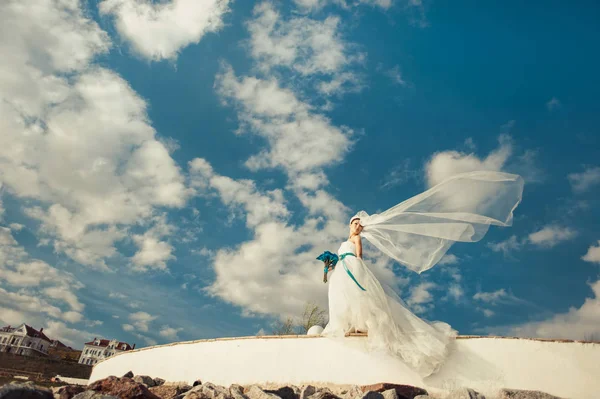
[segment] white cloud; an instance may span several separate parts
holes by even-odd
[[[411,159],[406,159],[396,166],[389,171],[384,178],[381,185],[381,189],[389,189],[395,187],[404,183],[410,180],[418,180],[422,174],[422,170],[416,169],[411,167]]]
[[[568,312],[554,315],[553,317],[540,321],[525,323],[520,325],[494,328],[489,329],[491,332],[496,331],[513,335],[527,337],[556,338],[582,340],[600,336],[600,280],[590,284],[593,293],[593,297],[586,298],[583,304],[579,308],[571,307]]]
[[[188,195],[182,174],[148,122],[145,103],[120,76],[111,71],[91,64],[95,56],[108,51],[110,44],[107,34],[92,20],[87,17],[79,2],[61,2],[42,0],[35,8],[20,7],[18,2],[3,2],[0,6],[0,51],[4,56],[0,69],[0,129],[3,133],[3,145],[0,149],[0,168],[5,191],[19,198],[35,200],[39,205],[26,209],[26,215],[41,221],[41,239],[49,239],[56,252],[65,254],[82,264],[108,270],[105,260],[118,255],[115,243],[127,236],[129,226],[138,223],[151,215],[156,207],[179,207],[184,205]]]
[[[169,0],[156,3],[144,0],[103,0],[98,5],[100,14],[113,17],[117,31],[121,37],[131,43],[134,50],[142,56],[150,60],[174,59],[182,48],[194,43],[198,43],[206,33],[219,31],[223,26],[223,17],[229,10],[229,0]]]
[[[554,97],[552,97],[546,104],[547,107],[549,111],[552,111],[557,109],[561,107],[561,103],[558,98]]]
[[[500,289],[493,292],[479,292],[474,295],[473,299],[484,302],[484,303],[495,304],[510,297],[510,296],[505,289]]]
[[[465,295],[464,290],[461,285],[457,284],[452,284],[448,287],[448,291],[447,296],[457,302],[461,300],[464,296]]]
[[[589,247],[587,253],[581,258],[585,261],[589,262],[598,263],[600,264],[600,239],[597,246],[591,246]]]
[[[402,74],[398,65],[395,65],[394,67],[384,72],[386,76],[388,76],[394,84],[402,86],[407,86],[407,82],[403,79]]]
[[[39,320],[42,314],[73,323],[80,322],[84,318],[81,313],[85,307],[79,300],[75,292],[84,286],[71,274],[57,269],[40,260],[31,258],[12,236],[10,229],[0,226],[0,281],[6,281],[8,290],[3,289],[0,296],[4,297],[0,304],[1,309],[14,317],[25,314],[23,317],[33,317]],[[67,304],[70,310],[60,308],[60,303]]]
[[[560,243],[561,242],[570,240],[577,236],[577,232],[567,227],[562,227],[554,225],[549,225],[536,232],[529,234],[528,239],[529,242],[537,246],[545,248],[551,248]]]
[[[516,235],[513,235],[506,240],[499,242],[493,242],[487,243],[487,247],[491,249],[495,252],[501,252],[508,257],[514,252],[520,251],[528,245],[532,245],[539,248],[548,249],[552,248],[562,242],[570,240],[577,236],[577,232],[571,228],[559,226],[554,224],[550,224],[537,231],[529,234],[527,238],[518,239]]]
[[[158,317],[153,316],[146,312],[139,312],[133,313],[129,315],[129,319],[137,330],[143,332],[149,332],[149,324]],[[126,324],[122,327],[128,331],[132,331],[124,327],[130,328],[131,324]]]
[[[234,211],[239,207],[243,209],[248,228],[251,228],[265,222],[283,220],[289,216],[289,212],[285,204],[282,191],[278,189],[269,191],[261,194],[256,187],[254,182],[250,180],[236,180],[216,174],[205,159],[197,158],[190,162],[190,174],[192,187],[201,187],[205,189],[209,187],[216,190],[222,202],[230,207]]]
[[[507,305],[512,306],[516,305],[523,306],[527,306],[533,308],[538,308],[536,305],[520,298],[502,288],[498,290],[491,292],[478,292],[473,295],[473,299],[480,302],[493,306]]]
[[[588,167],[581,173],[572,173],[568,175],[569,182],[571,183],[572,188],[575,193],[582,193],[586,191],[595,186],[600,184],[600,167]]]
[[[22,224],[16,223],[11,223],[9,226],[12,231],[21,231],[21,230],[26,227]]]
[[[381,8],[385,10],[391,7],[394,1],[392,0],[317,0],[293,0],[299,8],[304,11],[317,11],[329,4],[334,4],[344,8],[348,8],[360,5],[367,5]],[[405,2],[408,6],[421,6],[421,0],[409,0]]]
[[[406,301],[407,303],[415,313],[424,313],[429,310],[433,308],[433,301],[434,297],[430,290],[437,288],[437,284],[430,282],[423,282],[418,285],[413,287],[411,291],[410,297]]]
[[[473,154],[468,154],[455,151],[445,151],[435,153],[427,163],[425,167],[427,183],[430,187],[439,183],[454,175],[467,172],[487,170],[492,171],[501,171],[509,158],[513,152],[513,146],[511,140],[506,136],[501,136],[499,142],[499,147],[493,151],[486,157],[482,159]]]
[[[517,239],[516,235],[512,235],[509,239],[501,242],[491,242],[487,243],[487,247],[491,249],[495,252],[502,252],[506,256],[510,256],[511,252],[517,251],[521,249],[524,245],[523,241]]]
[[[339,33],[341,24],[340,18],[336,16],[330,16],[321,21],[302,16],[284,20],[271,2],[262,2],[255,6],[253,13],[255,18],[247,24],[251,36],[249,41],[251,54],[262,71],[267,72],[276,67],[285,67],[292,70],[301,76],[320,75],[334,76],[331,81],[320,87],[325,94],[332,94],[341,92],[347,84],[352,88],[360,87],[360,81],[356,75],[347,70],[353,64],[361,62],[365,55],[351,53],[352,45],[344,41]]]
[[[170,339],[177,340],[179,339],[178,334],[178,332],[183,330],[183,328],[174,328],[167,325],[163,325],[159,333],[160,335],[161,336]]]
[[[174,248],[168,242],[161,240],[165,237],[170,235],[177,228],[168,223],[166,219],[166,213],[152,219],[153,226],[142,234],[137,234],[132,236],[134,243],[138,246],[138,250],[134,255],[131,260],[135,270],[140,271],[144,271],[150,269],[167,270],[166,262],[176,258],[172,253]]]
[[[444,265],[457,264],[459,261],[458,257],[456,255],[452,254],[445,254],[438,263],[440,265]]]
[[[71,328],[59,321],[50,321],[44,329],[45,334],[53,339],[58,339],[67,345],[77,349],[83,349],[83,343],[91,341],[95,337],[100,337],[102,334]]]
[[[323,167],[338,162],[350,150],[352,130],[345,127],[340,128],[333,126],[325,116],[311,112],[311,106],[297,99],[292,91],[280,87],[276,79],[265,80],[249,77],[238,79],[230,67],[225,67],[223,72],[217,77],[217,90],[224,100],[233,100],[239,108],[238,117],[244,128],[266,139],[270,148],[250,158],[245,164],[251,169],[256,170],[264,168],[283,167],[291,177],[304,173],[318,171]]]
[[[130,332],[135,330],[135,327],[133,325],[129,324],[125,323],[127,324],[122,324],[122,327],[124,331]]]

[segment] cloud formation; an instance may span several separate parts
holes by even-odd
[[[41,223],[40,233],[47,238],[56,251],[67,255],[78,263],[109,271],[106,260],[119,254],[114,244],[128,236],[128,226],[137,225],[153,215],[156,207],[182,207],[188,196],[182,174],[150,124],[146,112],[146,104],[121,77],[112,71],[93,64],[94,57],[107,51],[111,44],[107,34],[74,2],[64,4],[46,0],[33,9],[19,6],[17,2],[3,2],[0,6],[0,51],[6,55],[0,68],[0,112],[4,116],[0,121],[4,142],[0,150],[1,179],[7,192],[19,198],[33,200],[24,210],[26,214]]]
[[[571,185],[574,192],[578,194],[584,193],[593,187],[600,184],[600,167],[587,167],[583,172],[579,173],[572,173],[568,175],[568,179]]]
[[[121,38],[130,43],[134,51],[141,56],[153,61],[176,58],[180,50],[191,44],[198,43],[206,33],[219,31],[224,25],[223,20],[224,15],[229,12],[229,0],[176,0],[162,1],[157,3],[143,0],[102,0],[98,6],[101,15],[110,16],[114,19],[115,27]]]

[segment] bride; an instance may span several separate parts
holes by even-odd
[[[339,260],[329,280],[329,321],[322,334],[331,337],[341,337],[350,332],[368,332],[368,346],[373,350],[383,350],[399,357],[421,375],[425,377],[436,372],[446,358],[449,345],[456,336],[456,332],[448,324],[441,322],[430,323],[414,315],[389,285],[380,283],[363,260],[363,237],[385,254],[406,267],[418,273],[428,270],[438,262],[454,242],[476,242],[484,236],[490,225],[508,226],[512,225],[512,213],[522,199],[523,181],[520,176],[498,172],[484,171],[456,175],[421,194],[411,198],[379,214],[369,215],[363,210],[351,218],[349,239],[342,243],[338,251]]]

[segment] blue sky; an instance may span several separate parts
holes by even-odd
[[[360,209],[375,214],[421,192],[453,174],[482,169],[517,173],[525,177],[525,192],[511,228],[492,228],[480,243],[454,245],[439,265],[419,275],[409,271],[372,249],[367,255],[377,277],[394,286],[413,311],[425,319],[446,321],[463,334],[493,334],[581,339],[600,335],[600,232],[599,228],[600,158],[598,99],[600,61],[593,46],[600,38],[597,7],[548,2],[542,7],[518,2],[454,3],[389,0],[311,0],[247,2],[225,0],[145,2],[134,0],[71,2],[45,0],[30,8],[15,0],[0,4],[0,138],[0,322],[4,325],[25,322],[78,348],[96,335],[143,345],[221,336],[245,336],[270,331],[276,319],[299,316],[307,300],[326,306],[326,290],[316,256],[324,250],[335,250],[346,236],[348,218]]]

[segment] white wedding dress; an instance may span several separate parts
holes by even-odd
[[[428,190],[378,214],[370,215],[363,211],[358,212],[355,216],[363,227],[361,236],[382,252],[405,267],[419,273],[434,267],[455,242],[476,242],[483,238],[491,225],[510,227],[513,219],[513,212],[521,201],[524,183],[519,175],[490,171],[476,171],[453,176]],[[381,350],[400,357],[403,361],[422,376],[427,376],[435,372],[445,360],[450,344],[456,336],[456,332],[448,324],[439,322],[429,323],[413,314],[395,292],[385,284],[381,284],[361,259],[357,258],[353,242],[345,241],[339,248],[338,255],[350,254],[339,260],[329,279],[329,322],[322,334],[331,337],[343,337],[345,333],[357,330],[368,332],[368,347],[373,350]]]
[[[368,345],[371,350],[381,350],[398,356],[413,369],[424,377],[435,372],[446,358],[449,344],[457,334],[447,323],[429,323],[419,318],[406,308],[403,302],[390,288],[382,286],[363,261],[357,257],[349,255],[339,261],[329,278],[329,322],[321,335],[332,337],[344,337],[347,332],[359,331],[368,332]],[[345,241],[338,250],[338,256],[347,253],[357,254],[353,242]],[[344,263],[354,278],[350,276],[344,267]]]

